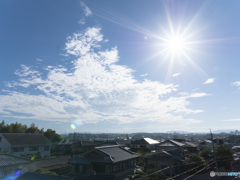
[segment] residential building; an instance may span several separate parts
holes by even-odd
[[[156,168],[157,169],[163,169],[167,167],[170,167],[164,171],[165,172],[163,173],[168,175],[172,173],[173,174],[174,174],[176,170],[176,168],[173,168],[179,166],[182,162],[184,159],[185,158],[178,153],[176,153],[170,150],[171,151],[164,151],[164,150],[160,152],[155,152],[147,155],[145,158],[146,163],[150,166],[152,166]]]
[[[136,151],[138,150],[151,151],[155,149],[155,148],[160,142],[150,138],[141,138],[141,139],[133,141],[132,141],[130,146],[132,150]]]
[[[101,179],[108,180],[106,179],[117,180],[121,180],[130,175],[134,173],[135,165],[138,155],[121,147],[117,145],[112,145],[114,146],[106,146],[96,147],[93,149],[81,155],[76,156],[72,157],[69,161],[70,164],[72,164],[72,174],[78,177],[80,177],[84,179],[88,179],[92,178]]]
[[[41,134],[37,134],[19,133],[0,133],[0,151],[4,153],[12,154],[17,156],[40,153],[42,157],[49,156],[50,156],[50,143],[46,137]]]

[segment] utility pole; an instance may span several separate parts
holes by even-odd
[[[210,128],[210,132],[212,144],[214,157],[216,168],[217,173],[218,171],[218,167],[216,155],[215,150],[213,139],[213,135],[211,131],[211,130]]]

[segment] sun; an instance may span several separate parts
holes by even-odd
[[[166,48],[168,52],[175,54],[175,53],[179,53],[183,52],[186,48],[186,41],[180,36],[174,36],[170,37],[170,38],[166,40]]]

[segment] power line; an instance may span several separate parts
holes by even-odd
[[[200,170],[193,174],[184,179],[185,180],[189,179],[190,178],[199,173],[205,169],[207,168],[205,167],[207,167],[214,163],[213,161],[211,164],[209,164]]]
[[[144,178],[141,180],[148,179],[146,178],[152,175],[160,172],[169,168],[171,167],[167,167],[162,169],[161,169],[148,175]]]
[[[210,161],[206,163],[204,163],[196,167],[189,170],[185,171],[184,172],[177,175],[172,178],[174,178],[179,176],[183,174],[186,174],[187,172],[191,172],[191,171],[200,167],[203,165],[207,164],[207,167],[209,162],[210,164]]]

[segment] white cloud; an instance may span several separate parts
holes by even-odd
[[[123,123],[138,122],[148,121],[148,122],[177,123],[199,123],[199,120],[191,119],[184,117],[189,114],[193,114],[202,112],[202,110],[194,110],[187,107],[190,105],[189,98],[203,97],[209,95],[205,93],[192,93],[194,94],[183,93],[177,96],[172,95],[177,91],[178,86],[173,84],[164,84],[160,82],[148,80],[140,81],[133,77],[134,70],[126,66],[118,65],[119,57],[117,47],[102,50],[101,44],[105,42],[101,33],[101,29],[97,27],[91,27],[80,33],[76,33],[71,36],[67,37],[66,47],[65,49],[69,56],[68,58],[72,58],[72,68],[67,68],[63,66],[49,66],[40,72],[31,67],[24,65],[15,73],[20,79],[15,82],[10,82],[8,87],[16,87],[20,86],[26,88],[26,93],[22,93],[15,91],[9,91],[4,95],[0,95],[0,107],[3,117],[13,117],[21,119],[32,119],[67,122],[80,120],[90,124],[104,120],[115,121]]]
[[[215,78],[210,78],[206,80],[203,84],[210,84],[214,82],[215,80]]]
[[[146,74],[139,75],[142,77],[148,76],[148,73],[144,73]]]
[[[80,3],[83,8],[84,8],[84,12],[85,16],[91,16],[92,14],[92,12],[89,8],[85,3],[82,2]]]
[[[192,98],[196,98],[200,97],[209,96],[209,94],[205,93],[193,93],[188,96],[186,97]]]
[[[171,76],[175,77],[179,76],[181,73],[175,73]]]
[[[222,121],[231,122],[235,122],[240,121],[240,118],[233,118],[235,119],[230,119],[224,120]]]
[[[236,86],[240,86],[240,81],[235,81],[237,82],[233,82],[232,85]]]
[[[79,20],[78,23],[79,24],[84,25],[85,23],[85,19],[83,18]]]
[[[38,62],[42,62],[44,60],[40,58],[37,58],[36,61]]]

